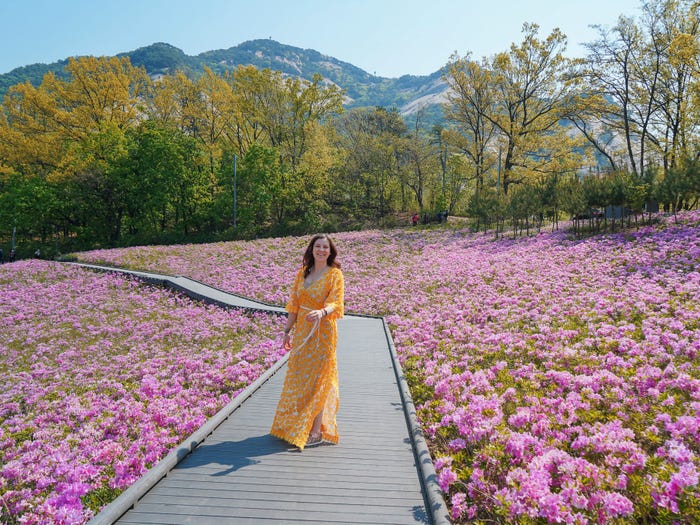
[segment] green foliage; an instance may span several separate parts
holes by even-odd
[[[81,497],[81,501],[84,506],[96,513],[97,513],[106,505],[118,497],[123,491],[123,489],[115,489],[108,486],[103,486],[93,490]]]
[[[33,85],[38,86],[41,82],[46,74],[51,72],[61,79],[65,79],[69,76],[64,67],[68,64],[68,60],[62,60],[51,64],[44,64],[38,63],[20,67],[14,69],[8,73],[0,74],[0,98],[4,96],[11,86],[22,83],[29,82]]]
[[[487,227],[501,220],[504,216],[507,202],[504,195],[495,187],[488,185],[483,187],[480,191],[474,193],[469,200],[467,210],[469,215],[477,219],[477,230],[481,224]]]
[[[138,235],[148,231],[165,232],[171,230],[186,233],[196,229],[206,213],[204,209],[208,202],[207,181],[203,170],[204,157],[195,139],[172,127],[154,122],[147,122],[129,133],[129,153],[120,166],[120,174],[125,184],[124,201],[126,218],[124,222],[130,235]]]
[[[610,206],[639,213],[654,199],[670,212],[699,205],[698,161],[691,152],[698,136],[687,122],[678,123],[686,134],[670,145],[652,133],[664,128],[632,129],[633,141],[664,165],[615,169],[597,176],[586,163],[595,157],[613,167],[627,164],[624,151],[611,151],[623,120],[612,96],[589,91],[606,78],[593,59],[584,75],[575,74],[583,62],[564,57],[566,38],[558,29],[540,40],[536,24],[525,24],[521,43],[480,62],[454,56],[443,74],[383,79],[321,54],[263,39],[191,57],[169,44],[157,43],[114,58],[87,57],[14,72],[34,75],[30,82],[11,86],[0,110],[0,243],[6,250],[15,225],[20,255],[29,255],[39,246],[44,254],[137,243],[201,241],[406,224],[413,212],[430,215],[443,210],[470,215],[476,228],[495,226],[497,237],[508,224],[517,235],[570,216],[578,233],[608,227],[600,212]],[[693,32],[668,43],[664,79],[683,73],[697,55]],[[446,106],[448,122],[431,128],[436,105],[413,113],[412,123],[396,108],[417,98],[443,94],[447,84],[452,88]],[[612,32],[648,38],[626,19]],[[233,215],[233,156],[238,160],[236,222]],[[697,115],[696,100],[690,98],[676,115]],[[640,42],[628,43],[639,56],[652,52]],[[602,43],[590,46],[604,56],[612,51]],[[671,99],[653,104],[672,113]],[[658,15],[665,21],[676,4]],[[697,91],[697,82],[691,83],[682,92]],[[659,8],[658,0],[645,5],[646,10]],[[624,101],[640,103],[633,92]],[[163,75],[156,83],[146,73]]]
[[[257,235],[264,231],[271,224],[273,197],[280,194],[283,179],[277,151],[273,148],[254,143],[241,160],[238,172],[237,186],[238,203],[237,207],[239,211],[237,219],[238,224],[241,229]]]
[[[694,159],[678,167],[669,170],[663,178],[656,183],[653,190],[653,195],[669,209],[674,212],[684,209],[689,209],[698,203],[700,196],[700,161]]]
[[[156,43],[149,46],[139,48],[131,52],[119,54],[119,57],[128,57],[133,65],[137,67],[144,67],[149,74],[164,74],[172,72],[176,70],[188,70],[199,65],[197,61],[188,56],[181,50],[173,46],[166,43]]]

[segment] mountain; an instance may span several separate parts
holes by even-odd
[[[260,39],[244,42],[231,48],[204,52],[194,56],[187,55],[181,50],[167,43],[157,43],[128,52],[120,53],[119,57],[128,56],[134,65],[144,67],[149,75],[167,74],[179,69],[193,75],[201,74],[205,66],[219,73],[234,69],[241,64],[281,71],[284,75],[296,76],[310,80],[317,72],[346,91],[346,107],[374,106],[395,107],[406,117],[411,117],[423,108],[422,120],[432,122],[442,119],[440,104],[444,99],[446,86],[439,71],[427,76],[405,75],[399,78],[388,78],[375,76],[351,64],[323,54],[311,49],[304,49],[279,43],[270,39]],[[66,76],[64,69],[68,59],[48,64],[34,64],[18,68],[0,76],[0,97],[4,96],[10,86],[27,80],[36,85],[40,84],[45,73],[52,71],[62,78]]]

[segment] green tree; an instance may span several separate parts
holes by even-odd
[[[58,217],[56,206],[56,187],[40,176],[26,176],[15,173],[0,174],[0,238],[10,239],[13,227],[16,228],[17,238],[25,240],[19,242],[17,247],[20,252],[28,255],[32,253],[35,247],[27,243],[36,240],[46,243],[48,237],[54,234],[57,227]]]
[[[693,155],[698,144],[696,130],[698,121],[693,119],[693,100],[690,93],[699,82],[698,78],[700,59],[700,5],[697,1],[683,0],[655,0],[643,4],[643,21],[647,27],[652,55],[659,64],[659,86],[655,93],[654,100],[659,109],[653,124],[655,130],[653,146],[661,157],[664,171],[674,168],[684,159]]]
[[[476,178],[471,174],[472,167],[462,155],[450,155],[447,159],[446,163],[445,180],[445,196],[449,213],[452,214],[465,211],[461,208],[463,197],[469,188],[469,181]]]
[[[129,134],[128,155],[122,164],[123,176],[129,189],[126,197],[127,207],[127,226],[130,234],[140,236],[159,236],[171,231],[185,233],[201,227],[201,223],[208,214],[207,210],[212,201],[209,172],[210,152],[195,138],[170,125],[156,121],[147,121]]]
[[[128,59],[87,57],[70,60],[66,69],[69,75],[66,81],[48,73],[39,87],[23,84],[12,87],[6,96],[0,121],[0,161],[27,177],[39,176],[60,189],[62,209],[59,214],[76,232],[101,242],[114,242],[121,237],[121,221],[124,211],[124,186],[118,167],[126,150],[126,131],[137,124],[142,115],[143,97],[150,83],[145,71],[131,66]]]
[[[570,135],[562,125],[562,119],[573,111],[572,105],[576,99],[575,70],[576,62],[564,57],[567,40],[558,28],[542,41],[537,38],[539,27],[535,24],[525,24],[523,28],[524,39],[520,45],[512,45],[509,52],[496,54],[490,62],[492,88],[495,92],[493,110],[485,114],[498,130],[499,139],[503,144],[503,168],[500,181],[506,195],[511,184],[525,182],[542,173],[559,173],[573,170],[582,165],[580,150],[582,142],[576,137]]]
[[[231,80],[237,102],[238,116],[233,142],[241,149],[257,143],[269,146],[278,153],[281,177],[279,191],[273,198],[272,209],[276,222],[283,223],[298,221],[307,222],[318,215],[318,198],[327,183],[329,169],[334,165],[336,157],[324,136],[323,122],[342,112],[342,91],[334,85],[324,85],[321,75],[315,75],[311,82],[295,78],[284,78],[280,72],[243,67],[236,70]]]
[[[396,201],[400,193],[399,170],[397,159],[397,152],[401,151],[407,132],[406,125],[396,109],[388,110],[381,108],[357,108],[349,111],[336,121],[338,133],[338,148],[345,153],[335,181],[345,193],[345,202],[347,211],[354,216],[380,218],[384,217],[396,208]]]
[[[563,177],[560,182],[559,186],[560,204],[561,210],[568,214],[572,218],[576,221],[578,217],[583,216],[586,212],[586,203],[581,180],[577,175],[570,177]]]
[[[439,175],[441,171],[440,161],[441,153],[429,136],[420,130],[419,117],[416,117],[415,127],[409,135],[396,141],[395,153],[399,176],[399,181],[402,187],[402,210],[413,208],[408,202],[405,189],[409,190],[412,197],[411,202],[415,202],[418,206],[418,210],[422,213],[425,207],[426,194],[431,193],[434,199],[438,197],[444,201],[444,189]]]
[[[447,96],[448,101],[443,106],[446,120],[452,125],[444,131],[444,140],[466,156],[473,165],[477,190],[483,185],[485,174],[494,167],[496,160],[494,152],[494,139],[497,127],[493,113],[497,98],[493,83],[493,76],[486,61],[480,64],[472,60],[469,55],[462,58],[455,54],[451,58],[447,65],[444,77],[450,89]]]
[[[279,153],[272,148],[257,144],[253,144],[248,150],[241,162],[240,181],[241,210],[240,219],[241,227],[245,230],[256,232],[269,225],[272,217],[272,206],[274,195],[280,191],[282,180],[282,174],[279,163]]]
[[[700,57],[700,4],[689,0],[653,0],[643,4],[641,18],[620,16],[616,25],[611,29],[598,27],[599,39],[586,45],[589,51],[586,70],[588,82],[588,94],[598,111],[591,111],[588,116],[588,129],[595,125],[599,134],[588,133],[587,137],[610,161],[613,169],[628,167],[637,177],[659,164],[666,171],[674,167],[680,159],[692,155],[697,145],[697,118],[696,101],[692,96],[698,85],[698,61]],[[599,137],[606,137],[605,144]]]
[[[697,206],[700,199],[700,162],[696,159],[688,159],[666,172],[663,177],[656,181],[653,187],[652,193],[656,199],[663,203],[666,209],[671,211],[675,214],[679,211],[685,209],[691,209]]]
[[[617,152],[622,149],[632,171],[637,172],[644,169],[645,157],[644,142],[649,130],[651,99],[648,95],[656,88],[657,71],[651,71],[644,65],[643,38],[642,32],[632,18],[620,16],[616,25],[612,30],[598,26],[599,39],[586,45],[589,51],[586,72],[592,94],[599,96],[594,101],[605,108],[599,112],[603,130],[620,139],[611,142],[615,150],[601,149],[610,159],[620,154]],[[650,74],[650,82],[645,85],[642,77]],[[638,151],[636,136],[641,138]],[[594,112],[591,116],[594,121],[597,117]]]

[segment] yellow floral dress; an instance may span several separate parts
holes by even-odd
[[[286,309],[289,313],[298,313],[294,328],[292,345],[282,393],[279,401],[271,430],[271,434],[303,449],[316,416],[323,408],[323,419],[321,429],[323,440],[338,444],[336,420],[339,398],[336,352],[337,340],[337,329],[336,320],[342,317],[344,312],[344,279],[340,268],[330,267],[321,278],[305,286],[303,268],[297,273]],[[333,305],[333,311],[316,323],[306,320],[306,315],[312,311]]]

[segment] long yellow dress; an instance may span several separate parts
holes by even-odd
[[[293,335],[293,342],[282,392],[271,430],[271,434],[303,449],[316,416],[323,408],[322,435],[324,440],[338,444],[336,417],[339,401],[338,379],[336,353],[337,339],[337,320],[344,314],[344,279],[340,268],[330,267],[323,276],[305,287],[303,269],[296,274],[286,311],[297,314]],[[316,323],[305,320],[308,312],[333,305],[333,311]]]

